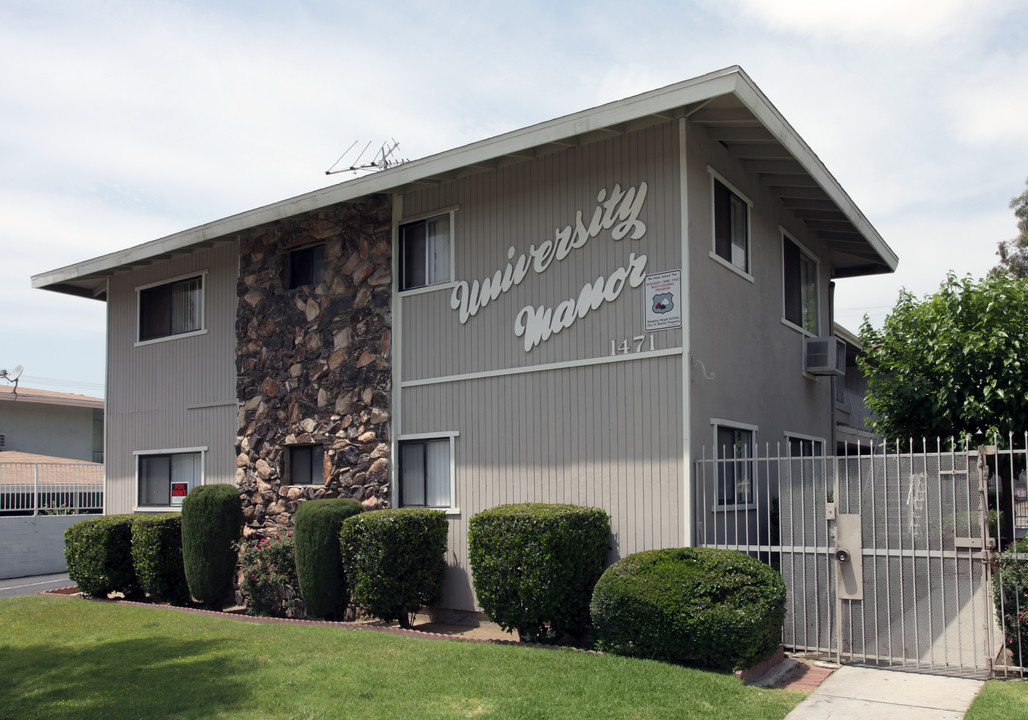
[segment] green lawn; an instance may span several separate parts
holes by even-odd
[[[1028,717],[1028,685],[1025,681],[1009,680],[993,680],[985,683],[984,687],[976,698],[965,716],[965,720],[1023,720]]]
[[[411,638],[367,631],[248,622],[142,607],[38,596],[0,600],[0,720],[62,719],[241,718],[674,718],[782,719],[804,697],[803,693],[745,687],[731,675],[698,671],[659,663],[561,650]]]

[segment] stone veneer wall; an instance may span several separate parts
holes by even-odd
[[[377,197],[354,204],[342,204],[265,226],[241,236],[236,329],[237,397],[239,404],[237,444],[237,480],[243,502],[247,536],[273,534],[289,528],[298,502],[314,498],[351,497],[372,509],[388,506],[390,489],[391,210],[387,198]],[[324,445],[324,485],[289,485],[285,466],[289,445]],[[322,284],[287,290],[290,250],[324,242],[325,276]]]

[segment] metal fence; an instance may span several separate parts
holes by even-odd
[[[102,465],[87,463],[0,463],[0,516],[62,515],[69,514],[94,514],[102,512],[104,493],[104,469]]]
[[[1028,434],[981,447],[938,442],[930,449],[926,443],[854,448],[840,455],[797,457],[768,446],[762,456],[730,447],[697,461],[695,469],[697,545],[744,551],[780,570],[787,585],[787,615],[782,644],[793,650],[828,654],[847,661],[879,664],[958,675],[1022,674],[1028,659],[1028,543],[1019,548],[1013,544],[1028,533]]]

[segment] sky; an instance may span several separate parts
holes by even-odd
[[[324,174],[351,145],[398,140],[398,157],[415,159],[734,65],[742,67],[815,152],[901,259],[896,274],[838,281],[835,319],[855,332],[866,315],[879,326],[903,288],[919,297],[936,290],[948,272],[979,277],[996,263],[996,244],[1017,235],[1009,200],[1024,191],[1028,168],[1028,3],[1023,0],[792,0],[592,1],[463,2],[254,0],[154,2],[146,0],[4,0],[0,5],[0,288],[0,370],[24,365],[23,385],[102,396],[105,379],[105,304],[30,288],[30,277],[351,178]]]

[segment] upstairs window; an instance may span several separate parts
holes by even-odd
[[[289,449],[289,465],[288,480],[290,485],[324,485],[324,447],[319,445],[295,446]]]
[[[749,203],[717,178],[713,178],[714,254],[744,273],[749,273]]]
[[[818,261],[787,236],[783,236],[783,274],[784,296],[784,319],[815,337],[818,333]]]
[[[451,259],[451,216],[447,214],[400,225],[400,290],[407,290],[450,282],[451,277],[450,273]]]
[[[198,275],[171,282],[139,289],[139,327],[138,338],[140,342],[202,330],[203,306],[203,275]]]
[[[294,289],[304,286],[312,286],[317,285],[324,281],[324,255],[325,245],[316,245],[291,251],[289,257],[289,277],[287,285],[288,289]]]

